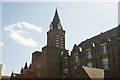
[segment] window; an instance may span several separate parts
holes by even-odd
[[[59,37],[57,33],[56,38],[56,40],[58,40],[58,36]]]
[[[95,43],[92,43],[92,46],[95,47]]]
[[[108,41],[111,41],[110,37],[109,39],[108,37]]]
[[[64,60],[64,64],[67,65],[67,57],[65,57]]]
[[[63,41],[60,42],[63,43]]]
[[[103,54],[107,54],[107,47],[106,43],[102,43],[104,44],[101,44],[101,51]]]
[[[56,39],[56,42],[58,42],[58,39]]]
[[[64,72],[67,73],[68,73],[68,69],[64,69]]]
[[[58,27],[58,29],[61,29],[61,24],[59,22]]]
[[[61,52],[61,55],[63,55],[63,52]]]
[[[40,71],[37,71],[36,73],[36,77],[39,78],[40,78]]]
[[[88,67],[92,67],[92,62],[88,62],[87,65]]]
[[[56,47],[59,47],[57,43]]]
[[[76,67],[78,66],[74,66],[74,69],[78,68]]]
[[[63,39],[63,36],[61,34],[61,39]]]
[[[78,52],[75,56],[75,62],[78,62]]]
[[[88,58],[92,58],[92,54],[91,49],[88,49],[87,52]]]
[[[53,24],[51,22],[50,27],[50,29],[53,29]]]
[[[61,48],[63,48],[63,44],[61,44]]]
[[[37,62],[37,68],[40,68],[41,67],[41,63],[39,62]]]
[[[62,42],[61,45],[62,46],[63,46]]]
[[[37,62],[37,67],[38,69],[39,65]]]
[[[79,47],[80,52],[82,52],[82,47]]]
[[[40,70],[38,73],[38,77],[40,78]]]
[[[109,67],[109,65],[108,58],[103,58],[103,67],[104,69],[108,69]]]

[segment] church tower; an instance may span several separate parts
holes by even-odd
[[[62,27],[58,14],[57,10],[56,8],[55,14],[53,20],[50,25],[50,29],[47,33],[47,46],[54,47],[62,49],[65,49],[65,32]]]

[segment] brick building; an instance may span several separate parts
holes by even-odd
[[[120,75],[120,67],[119,62],[120,56],[119,52],[120,54],[120,26],[119,26],[115,28],[100,34],[96,36],[86,40],[82,42],[77,46],[78,45],[75,45],[72,51],[72,56],[70,57],[74,57],[71,59],[74,59],[75,57],[76,62],[75,60],[76,64],[75,65],[78,64],[83,65],[81,66],[86,66],[95,68],[104,69],[106,74],[106,75],[109,74],[108,76],[105,77],[119,77]],[[73,66],[74,68],[74,64]]]
[[[69,51],[65,49],[65,32],[63,29],[62,25],[61,25],[57,10],[56,8],[55,14],[53,20],[50,25],[50,29],[47,33],[47,44],[44,48],[43,46],[41,53],[40,51],[36,51],[32,53],[32,61],[30,65],[28,66],[26,62],[24,68],[21,68],[21,73],[19,74],[12,73],[11,75],[11,79],[20,78],[88,78],[86,79],[99,78],[103,79],[106,78],[118,78],[118,77],[120,73],[120,66],[118,65],[120,54],[117,53],[120,53],[120,26],[117,27],[106,32],[100,34],[92,38],[88,39],[85,41],[81,42],[78,46],[75,44],[72,51],[71,50],[71,55],[69,55]]]

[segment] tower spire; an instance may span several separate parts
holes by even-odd
[[[65,49],[65,31],[64,31],[60,22],[60,20],[58,14],[57,8],[56,7],[55,14],[53,20],[50,25],[50,29],[47,33],[47,45],[53,47],[60,48],[61,49]]]
[[[28,69],[27,63],[26,61],[24,68],[24,69]]]
[[[57,27],[57,25],[60,21],[58,14],[57,8],[56,8],[54,17],[52,22],[54,27]]]

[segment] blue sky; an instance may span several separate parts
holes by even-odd
[[[2,60],[1,60],[6,66],[6,71],[5,75],[10,75],[12,71],[17,72],[19,72],[21,67],[23,67],[26,60],[29,64],[31,62],[31,58],[32,52],[36,51],[37,50],[41,51],[41,48],[45,46],[47,41],[47,37],[46,33],[49,29],[50,22],[52,21],[56,7],[57,7],[59,16],[64,30],[66,31],[66,49],[71,50],[74,44],[79,44],[80,42],[99,34],[102,32],[106,31],[113,28],[117,26],[118,22],[118,9],[117,2],[59,2],[61,3],[53,2],[17,2],[5,2],[7,3],[2,3],[2,36],[2,40],[1,42],[5,45],[3,46],[2,47]],[[32,27],[28,27],[29,24]],[[23,25],[25,26],[20,26],[18,25]]]

